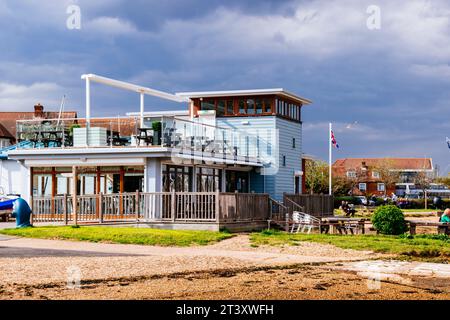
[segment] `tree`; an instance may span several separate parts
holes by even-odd
[[[439,177],[435,179],[435,182],[438,183],[446,185],[448,187],[450,187],[450,176],[446,177]]]
[[[400,172],[395,170],[393,170],[393,165],[392,160],[388,159],[383,159],[378,162],[376,166],[374,166],[373,171],[374,171],[378,172],[379,176],[378,180],[383,183],[384,183],[385,187],[384,195],[386,195],[387,189],[390,187],[395,186],[396,183],[399,182],[400,178]]]
[[[353,191],[356,189],[360,190],[359,189],[359,183],[368,181],[367,180],[367,168],[362,166],[358,166],[358,167],[350,169],[347,171],[352,173],[351,175],[347,175],[347,178],[346,178],[348,186],[348,190],[349,190],[347,194],[353,195]],[[364,195],[367,196],[367,190]]]
[[[306,188],[306,192],[313,194],[328,194],[329,190],[329,167],[327,163],[323,161],[319,160],[310,160],[306,162],[306,176],[305,180]],[[346,179],[332,176],[332,182],[333,194],[338,195],[347,195],[351,187],[351,183]]]
[[[306,177],[305,179],[306,191],[311,194],[316,193],[318,194],[323,193],[328,193],[328,165],[326,162],[319,160],[308,160],[305,165]]]

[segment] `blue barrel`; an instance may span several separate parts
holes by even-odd
[[[20,228],[27,227],[31,226],[30,220],[31,212],[32,212],[30,207],[27,202],[23,199],[21,198],[17,198],[13,204],[13,210],[12,215],[16,220],[16,228]]]

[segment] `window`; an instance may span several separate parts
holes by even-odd
[[[296,139],[294,138],[292,138],[292,148],[296,148]]]
[[[221,178],[222,170],[213,168],[197,168],[197,192],[212,192],[221,189],[221,183],[222,179]]]
[[[234,107],[233,100],[228,100],[226,103],[226,114],[229,115],[234,115]]]
[[[224,100],[218,100],[217,103],[217,107],[216,116],[223,116],[225,113],[225,109],[226,101]]]
[[[175,166],[167,165],[162,165],[162,183],[164,192],[169,192],[174,190],[177,192],[187,192],[192,191],[192,167]]]
[[[239,110],[239,114],[246,114],[245,103],[245,101],[243,100],[239,100],[238,103]]]
[[[386,191],[385,190],[385,184],[383,183],[378,183],[377,186],[377,191],[382,192]]]
[[[205,101],[201,101],[201,110],[215,110],[215,101],[213,100],[203,100]]]
[[[263,101],[260,99],[256,99],[254,100],[255,102],[255,106],[256,114],[260,114],[263,113]]]
[[[247,110],[247,114],[255,114],[255,103],[254,99],[247,99],[246,102]]]
[[[372,171],[372,178],[374,178],[379,179],[380,177],[380,173],[376,171]]]
[[[356,172],[354,171],[347,171],[346,175],[347,175],[348,178],[356,178]]]
[[[271,107],[271,100],[269,99],[265,99],[263,100],[264,104],[264,107],[263,112],[266,113],[270,113],[272,112]]]
[[[285,167],[286,167],[286,157],[284,154],[282,157],[282,166]]]
[[[367,190],[367,186],[366,183],[359,183],[359,190],[363,192],[365,192]]]

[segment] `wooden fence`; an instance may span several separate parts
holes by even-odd
[[[269,194],[243,193],[221,193],[219,199],[219,214],[220,212],[219,221],[222,222],[234,222],[241,221],[239,222],[252,221],[267,221],[270,215],[269,200]]]
[[[322,195],[296,194],[283,194],[283,202],[290,212],[299,210],[298,206],[303,207],[304,211],[302,212],[312,215],[316,217],[321,217],[332,216],[334,211],[334,202],[333,196],[327,195]]]

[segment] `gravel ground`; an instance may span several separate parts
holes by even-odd
[[[429,283],[421,287],[417,285],[406,285],[380,281],[379,286],[375,286],[365,278],[350,272],[340,272],[326,266],[314,266],[302,265],[297,267],[234,270],[173,274],[159,277],[123,278],[111,280],[90,281],[82,283],[80,288],[70,289],[63,284],[43,285],[34,286],[30,285],[7,285],[0,287],[0,298],[5,299],[175,299],[179,300],[192,299],[252,299],[256,300],[273,299],[279,300],[294,299],[337,299],[344,300],[367,299],[386,299],[393,300],[416,299],[439,299],[448,300],[450,296],[449,292],[437,289]]]
[[[252,248],[249,243],[248,236],[240,235],[211,246],[197,246],[186,248],[96,243],[22,238],[12,238],[0,242],[0,284],[12,283],[21,284],[38,284],[67,281],[68,268],[75,267],[80,269],[82,279],[104,279],[120,277],[127,277],[146,276],[226,268],[237,268],[280,265],[287,265],[316,262],[328,262],[348,260],[358,260],[379,257],[373,253],[339,249],[332,246],[313,243],[305,243],[299,246],[282,248],[264,247]]]
[[[0,241],[0,299],[337,299],[449,299],[448,292],[436,289],[428,283],[424,287],[383,282],[381,291],[370,289],[367,284],[367,277],[350,268],[340,268],[344,263],[388,257],[366,251],[346,250],[323,244],[303,242],[298,246],[278,247],[251,247],[247,235],[240,235],[209,246],[197,246],[185,248],[95,243],[3,237]],[[81,274],[81,289],[67,289],[68,277],[75,271]]]

